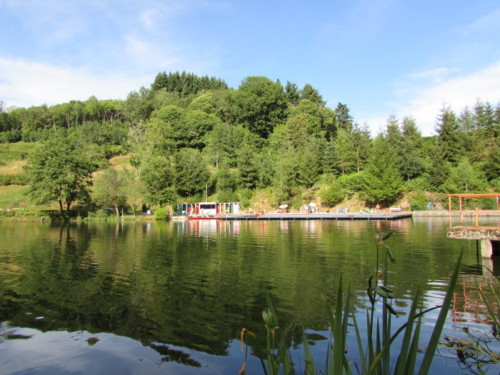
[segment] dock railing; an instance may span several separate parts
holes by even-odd
[[[500,193],[492,193],[488,194],[448,194],[449,204],[448,208],[449,214],[449,226],[450,228],[454,227],[454,220],[458,215],[459,221],[459,226],[464,227],[483,228],[500,229],[500,221],[496,221],[496,225],[490,225],[492,215],[497,220],[497,216],[500,217]],[[468,210],[464,209],[464,203],[466,198],[491,198],[496,197],[496,210],[484,210],[476,207],[474,210]],[[459,210],[453,210],[453,198],[458,198],[459,202]],[[464,217],[469,218],[468,225],[464,225]],[[481,222],[489,221],[488,225],[481,225]]]

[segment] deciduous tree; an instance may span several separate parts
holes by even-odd
[[[58,202],[61,213],[69,211],[74,203],[86,204],[90,201],[89,188],[92,184],[91,173],[95,170],[96,166],[93,162],[87,159],[80,151],[76,149],[65,139],[56,138],[48,142],[30,156],[26,169],[29,180],[29,190],[28,195],[36,204],[48,204],[54,202]]]

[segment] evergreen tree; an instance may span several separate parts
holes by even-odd
[[[338,173],[339,169],[337,164],[337,160],[335,146],[335,141],[331,140],[327,142],[323,148],[322,169],[326,174],[330,174],[335,175]]]
[[[476,149],[477,145],[476,139],[477,135],[477,131],[475,121],[475,117],[472,111],[467,107],[462,110],[458,119],[458,125],[460,134],[461,142],[461,147],[465,155],[472,160],[475,156]]]
[[[368,188],[366,195],[368,202],[373,203],[380,203],[389,204],[395,201],[403,191],[403,181],[396,162],[395,153],[386,137],[379,135],[374,141],[372,152],[367,165],[366,169],[368,176]]]
[[[300,92],[297,85],[288,81],[285,87],[285,95],[288,102],[293,105],[297,105],[299,103],[300,97]]]
[[[441,143],[437,137],[432,146],[429,154],[430,158],[430,165],[427,174],[426,178],[430,186],[436,191],[442,191],[444,182],[445,182],[449,175],[450,163],[446,159],[446,155]]]
[[[499,106],[494,110],[490,103],[483,103],[478,101],[474,109],[476,126],[476,135],[475,140],[476,150],[475,155],[477,160],[481,162],[484,173],[490,181],[498,178],[500,169],[499,163],[500,159],[500,142],[499,138],[500,128],[500,113]]]
[[[303,100],[308,100],[318,105],[323,106],[325,105],[325,102],[324,102],[322,97],[316,89],[311,86],[313,85],[307,84],[300,90],[300,98]]]
[[[336,124],[338,129],[343,129],[349,132],[352,130],[353,123],[353,119],[351,115],[350,116],[350,111],[346,104],[339,103],[338,104],[335,110],[336,118]]]
[[[407,180],[413,179],[419,176],[423,173],[424,169],[422,142],[422,136],[416,126],[415,120],[410,117],[405,117],[403,120],[401,147],[401,160],[400,171],[404,179]]]
[[[143,158],[140,167],[140,179],[143,183],[145,187],[145,200],[154,205],[171,204],[175,202],[176,196],[175,191],[173,186],[174,182],[174,172],[171,160],[167,157],[156,155],[149,155]]]
[[[249,144],[245,144],[240,150],[238,154],[238,167],[240,174],[240,179],[242,186],[248,189],[253,189],[257,186],[258,178],[258,171],[254,159],[255,149],[250,146]]]
[[[367,126],[359,127],[358,123],[355,123],[351,135],[353,151],[354,163],[355,169],[358,173],[364,168],[369,157],[372,142],[370,136],[370,132]]]
[[[467,159],[462,159],[457,166],[450,169],[449,177],[446,180],[443,186],[443,191],[450,193],[484,193],[487,185],[486,179],[481,171],[473,166]]]
[[[324,138],[326,134],[326,130],[324,127],[322,112],[322,108],[319,107],[318,104],[306,99],[300,101],[296,107],[293,107],[288,118],[289,119],[300,115],[306,121],[307,125],[307,131],[308,135],[320,138]]]
[[[300,156],[297,167],[297,181],[299,184],[308,188],[312,187],[317,180],[321,172],[321,162],[320,158],[321,152],[318,142],[311,141],[307,143],[299,150]]]
[[[458,160],[461,154],[461,143],[458,122],[455,114],[449,107],[443,106],[442,110],[438,117],[437,128],[438,138],[442,149],[444,153],[445,160],[453,164]]]
[[[283,203],[287,203],[291,196],[293,188],[297,186],[298,160],[299,156],[296,151],[290,148],[282,151],[282,154],[278,156],[275,165],[273,186],[278,190],[277,196],[278,200]]]
[[[286,123],[285,134],[285,140],[286,144],[296,149],[302,147],[308,142],[309,116],[306,114],[301,113],[289,117]]]
[[[209,90],[228,89],[227,85],[223,80],[212,77],[205,76],[201,77],[191,73],[181,72],[183,73],[175,72],[168,73],[162,72],[157,74],[150,88],[154,91],[164,90],[168,92],[174,93],[182,97],[186,97],[190,95],[195,94],[203,90]]]
[[[192,196],[204,192],[209,182],[210,174],[201,155],[200,151],[194,149],[184,148],[175,154],[175,187],[180,196],[185,197]]]
[[[344,129],[345,128],[340,128],[337,133],[337,136],[335,140],[335,150],[338,168],[342,175],[349,173],[355,170],[356,160],[355,162],[356,156],[355,151],[353,145],[352,138],[350,132]]]

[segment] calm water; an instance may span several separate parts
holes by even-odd
[[[367,278],[374,273],[376,258],[374,235],[377,228],[396,232],[388,242],[397,260],[390,268],[389,279],[395,290],[397,309],[404,313],[417,285],[424,289],[426,306],[439,305],[460,250],[466,248],[460,281],[446,333],[453,337],[462,337],[464,324],[480,332],[490,332],[491,328],[485,320],[475,288],[476,283],[487,284],[492,276],[482,268],[483,264],[496,271],[497,264],[478,258],[474,242],[446,239],[447,220],[407,219],[391,222],[322,221],[222,222],[215,221],[103,224],[85,224],[64,226],[28,223],[0,223],[0,374],[237,374],[244,359],[239,340],[242,327],[257,333],[249,352],[248,374],[263,374],[258,355],[266,343],[261,313],[269,295],[278,311],[281,327],[295,321],[297,327],[292,338],[292,354],[298,363],[302,356],[301,345],[304,329],[311,339],[314,356],[322,368],[327,346],[329,307],[333,305],[340,275],[357,296],[356,309],[361,312],[366,301]],[[433,363],[433,372],[461,373],[454,352],[443,349]],[[427,315],[424,320],[423,336],[431,330],[438,312]],[[404,322],[404,316],[393,321],[396,328]]]

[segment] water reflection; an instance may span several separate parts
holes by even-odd
[[[446,226],[434,225],[429,232],[428,224],[405,220],[397,222],[306,222],[248,222],[207,220],[166,223],[162,222],[78,225],[63,226],[2,224],[0,228],[0,320],[18,335],[34,335],[27,340],[13,339],[0,343],[0,355],[18,356],[35,341],[56,351],[77,332],[83,333],[78,340],[86,350],[68,345],[68,358],[83,350],[82,358],[89,361],[93,355],[106,357],[104,363],[117,355],[108,347],[106,352],[88,354],[89,347],[102,348],[112,345],[134,351],[143,348],[154,363],[175,363],[184,369],[205,368],[207,364],[238,363],[229,372],[236,373],[241,365],[241,354],[234,353],[233,345],[243,327],[255,332],[258,338],[252,352],[257,356],[265,345],[261,315],[268,294],[277,308],[284,326],[291,322],[306,328],[314,341],[314,332],[324,337],[329,323],[329,308],[336,300],[335,294],[340,274],[359,298],[354,304],[360,312],[366,301],[366,280],[374,272],[376,256],[373,234],[376,229],[395,231],[390,245],[398,260],[390,269],[389,280],[398,296],[397,307],[404,313],[418,283],[422,285],[428,305],[440,303],[456,258],[464,244],[460,241],[446,239]],[[471,287],[484,274],[479,273],[475,252],[467,252],[462,270],[462,283]],[[457,295],[453,315],[472,323],[469,310],[470,293],[467,299]],[[303,338],[303,328],[296,328],[290,340],[290,345],[299,345]],[[52,374],[62,369],[50,367]],[[98,339],[91,346],[88,341],[92,338]],[[55,355],[53,363],[63,360]],[[119,364],[128,362],[120,357]]]

